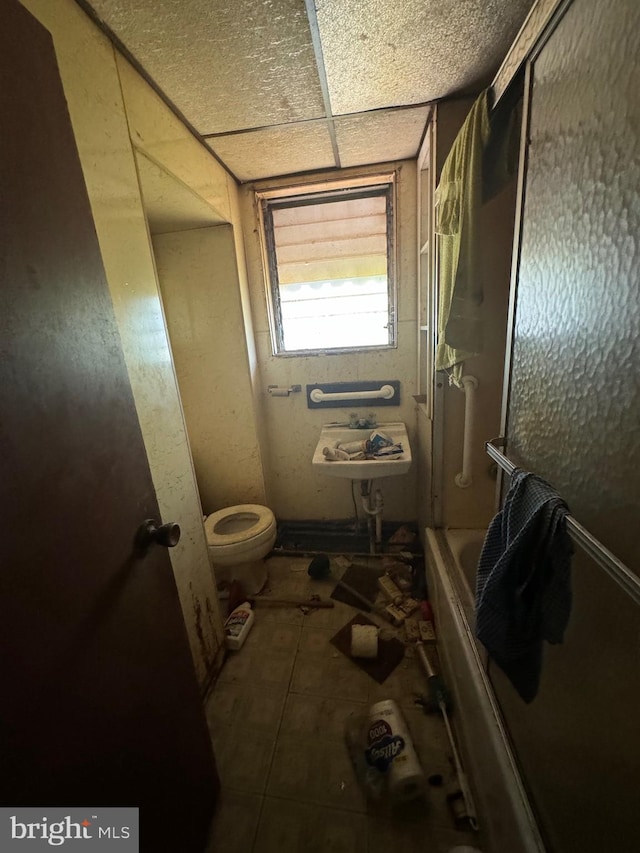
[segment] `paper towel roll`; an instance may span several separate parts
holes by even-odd
[[[351,631],[351,656],[361,658],[367,658],[372,659],[377,657],[378,653],[378,628],[372,625],[353,625]]]
[[[424,790],[424,775],[414,748],[407,725],[397,704],[392,700],[384,700],[371,706],[369,713],[369,729],[367,737],[367,761],[388,775],[388,791],[391,797],[398,800],[409,800],[421,795]]]

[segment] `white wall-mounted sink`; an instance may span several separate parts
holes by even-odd
[[[373,431],[371,428],[361,429],[351,429],[347,427],[327,425],[323,426],[312,460],[314,470],[324,475],[351,479],[367,480],[404,474],[409,470],[412,460],[411,451],[405,424],[401,422],[379,423],[375,429],[388,435],[394,442],[402,444],[403,452],[394,456],[381,457],[369,459],[328,461],[323,453],[325,447],[334,448],[338,442],[354,442],[368,439]]]

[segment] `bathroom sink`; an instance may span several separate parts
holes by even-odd
[[[375,429],[385,434],[394,442],[402,444],[403,452],[398,455],[368,459],[327,461],[323,452],[325,448],[334,448],[340,442],[355,442],[369,439],[373,431],[372,428],[352,429],[342,426],[326,425],[322,427],[319,440],[312,459],[312,465],[315,471],[328,476],[352,479],[367,480],[404,474],[409,470],[412,460],[411,451],[405,424],[401,422],[379,423]]]

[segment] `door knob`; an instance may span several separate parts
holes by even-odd
[[[168,548],[174,547],[178,544],[181,533],[180,526],[176,523],[159,524],[155,519],[147,519],[140,526],[136,534],[135,541],[136,548],[141,551],[145,551],[153,544],[161,545]]]

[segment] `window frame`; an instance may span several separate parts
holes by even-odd
[[[320,355],[340,355],[397,349],[398,343],[398,330],[397,309],[398,297],[396,249],[397,243],[397,172],[385,172],[339,180],[314,181],[308,184],[299,184],[255,192],[264,271],[265,288],[272,352],[275,357],[300,357]],[[287,208],[316,204],[320,198],[329,202],[344,199],[371,197],[373,195],[384,195],[386,200],[387,240],[387,307],[388,343],[366,346],[317,347],[312,349],[284,350],[284,327],[281,307],[279,282],[272,215],[272,209]]]

